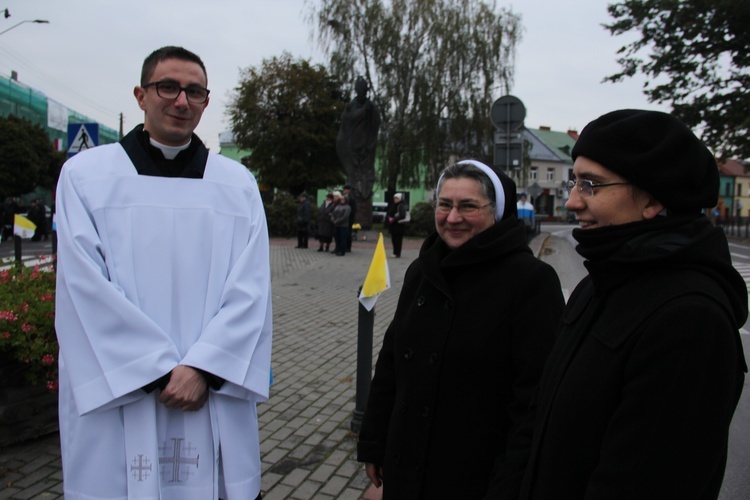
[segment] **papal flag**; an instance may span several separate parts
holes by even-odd
[[[380,233],[371,264],[360,293],[359,300],[362,305],[370,312],[375,304],[380,293],[389,288],[390,288],[390,277],[383,240],[383,235]]]
[[[36,225],[27,218],[18,214],[14,214],[14,234],[22,238],[30,238],[33,236],[36,229]]]

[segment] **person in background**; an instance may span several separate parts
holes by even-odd
[[[389,230],[393,247],[393,256],[397,258],[401,257],[403,239],[406,229],[405,223],[406,213],[406,207],[402,200],[403,197],[401,193],[396,193],[393,197],[393,203],[388,212],[387,219],[389,226]]]
[[[586,125],[572,151],[574,180],[567,182],[570,193],[566,208],[576,213],[579,227],[572,232],[589,273],[571,294],[535,402],[536,424],[531,438],[518,434],[518,470],[511,466],[491,498],[579,500],[585,498],[668,499],[717,499],[726,467],[729,426],[743,387],[746,364],[739,332],[748,315],[746,283],[732,265],[727,240],[722,230],[714,227],[701,210],[717,205],[720,175],[713,155],[691,130],[672,115],[655,111],[627,109],[610,112]],[[514,484],[525,467],[519,496]]]
[[[41,200],[39,198],[32,200],[28,213],[28,219],[36,225],[36,228],[31,240],[34,241],[48,240],[48,233],[46,215],[45,207]]]
[[[346,252],[347,236],[347,227],[351,227],[349,223],[350,208],[345,197],[338,192],[335,192],[334,197],[338,194],[338,203],[336,203],[331,214],[331,218],[334,228],[334,234],[335,246],[334,253],[338,256],[344,256]]]
[[[527,245],[525,231],[516,218],[515,186],[512,180],[478,161],[466,160],[444,169],[436,188],[435,231],[424,241],[418,257],[407,269],[394,317],[387,330],[378,357],[357,447],[357,459],[366,464],[366,473],[375,485],[382,486],[384,499],[453,499],[472,500],[482,498],[507,458],[506,442],[523,422],[553,340],[564,303],[560,282],[553,268],[535,257]]]
[[[20,209],[17,198],[13,197],[7,197],[3,206],[3,218],[2,237],[3,241],[13,239],[13,231],[15,214],[19,212]]]
[[[331,222],[334,247],[330,252],[336,254],[337,248],[336,250],[335,228],[333,225],[333,212],[340,203],[342,197],[342,193],[338,190],[334,190],[332,194],[333,196],[333,204],[330,210],[331,214],[330,220]]]
[[[352,243],[353,239],[353,231],[352,227],[355,222],[356,218],[357,205],[352,192],[351,191],[351,185],[345,185],[342,189],[342,193],[346,200],[346,201],[350,208],[349,224],[348,228],[347,241],[347,247],[346,251],[351,252]]]
[[[296,218],[298,245],[294,248],[303,249],[308,248],[308,244],[310,228],[311,214],[311,205],[308,199],[308,196],[306,192],[302,192],[298,197],[299,201]]]
[[[269,393],[272,323],[269,242],[264,210],[256,180],[242,164],[208,151],[194,132],[209,101],[206,69],[199,56],[183,48],[170,46],[156,50],[146,58],[134,94],[145,120],[117,143],[89,149],[68,160],[61,171],[56,197],[58,252],[55,325],[60,347],[59,370],[59,410],[64,490],[66,500],[143,498],[244,500],[260,498],[261,468],[256,403],[266,400]]]
[[[317,227],[317,238],[319,242],[318,252],[328,252],[332,241],[333,233],[333,223],[331,217],[332,212],[335,206],[333,193],[328,193],[325,199],[320,206],[318,210]]]
[[[535,222],[535,213],[534,206],[528,201],[526,193],[521,193],[519,197],[519,201],[517,203],[518,218],[522,221],[527,228],[534,228]]]

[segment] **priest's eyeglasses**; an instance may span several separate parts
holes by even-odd
[[[165,80],[153,82],[142,85],[143,89],[151,86],[155,87],[157,95],[162,98],[175,100],[179,97],[180,93],[184,91],[186,97],[189,102],[197,104],[201,104],[206,102],[209,96],[210,90],[196,85],[190,85],[187,87],[182,87],[174,81]]]
[[[569,194],[577,187],[579,195],[585,198],[589,198],[594,196],[594,188],[607,187],[617,185],[627,185],[631,183],[627,182],[597,183],[584,179],[580,179],[576,180],[567,180],[567,189]]]
[[[454,206],[451,202],[445,201],[437,201],[435,204],[435,208],[436,212],[444,214],[449,214],[455,207],[461,216],[471,216],[477,213],[481,209],[485,208],[493,204],[489,203],[484,205],[479,205],[470,202],[460,203]]]

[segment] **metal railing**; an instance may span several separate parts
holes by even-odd
[[[718,227],[722,228],[726,235],[729,236],[741,238],[750,238],[750,218],[736,217],[732,217],[728,218],[722,218],[714,220],[714,224]]]

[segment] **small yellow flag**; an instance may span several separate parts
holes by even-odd
[[[27,218],[15,213],[14,218],[14,234],[22,238],[30,238],[33,236],[36,229],[36,225]]]
[[[370,267],[361,290],[359,298],[360,303],[369,311],[373,308],[380,293],[389,288],[390,288],[390,278],[385,249],[383,241],[383,235],[379,232],[379,237]]]

